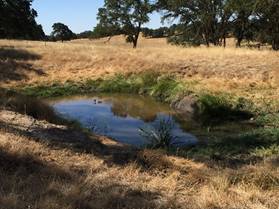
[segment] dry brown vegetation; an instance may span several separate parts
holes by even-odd
[[[277,209],[279,205],[279,156],[252,163],[237,164],[210,159],[184,158],[169,156],[163,151],[137,150],[116,143],[103,137],[95,136],[70,126],[52,124],[43,120],[53,113],[47,108],[47,115],[35,115],[39,120],[25,115],[27,109],[22,107],[22,102],[34,107],[33,101],[25,102],[23,98],[18,101],[9,101],[9,110],[15,110],[19,113],[4,110],[0,110],[0,209],[20,209],[24,208],[39,209],[77,209],[155,208],[216,209]],[[104,44],[105,39],[96,41],[80,40],[67,43],[52,43],[5,40],[0,40],[0,87],[9,87],[46,84],[71,80],[78,82],[121,73],[134,73],[153,70],[176,75],[186,82],[192,81],[194,88],[228,92],[251,98],[278,101],[279,89],[277,84],[279,80],[279,53],[266,50],[208,48],[182,48],[167,45],[164,39],[148,40],[141,40],[139,49],[133,50],[130,45],[124,45],[122,37],[114,37],[110,43]],[[0,98],[0,109],[6,109]]]
[[[98,138],[69,130],[65,127],[53,125],[43,121],[35,121],[27,116],[7,111],[0,111],[0,128],[0,208],[6,209],[15,208],[32,208],[53,209],[70,208],[74,209],[95,208],[113,209],[118,208],[187,208],[191,209],[240,208],[259,209],[264,208],[277,209],[279,204],[278,199],[279,192],[276,186],[279,180],[278,159],[271,160],[255,165],[247,165],[237,168],[221,167],[215,162],[201,162],[168,156],[160,151],[138,151],[115,144],[106,139]]]
[[[78,40],[66,43],[51,43],[37,42],[0,40],[1,52],[7,59],[1,60],[0,73],[1,85],[12,85],[50,83],[57,81],[65,81],[69,80],[80,81],[112,75],[118,73],[129,73],[147,71],[158,71],[177,75],[181,78],[188,81],[198,81],[196,88],[218,91],[236,92],[245,96],[264,96],[272,99],[277,98],[279,94],[277,86],[279,79],[279,53],[268,50],[239,49],[231,48],[224,49],[220,47],[204,48],[184,48],[168,45],[164,39],[141,39],[138,50],[131,49],[131,45],[125,44],[123,37],[115,37],[108,43],[104,43],[105,39],[95,41],[83,40]],[[9,55],[12,50],[17,50],[16,61],[9,60]],[[253,95],[249,94],[250,91]]]

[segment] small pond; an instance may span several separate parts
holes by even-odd
[[[155,130],[159,127],[160,121],[169,121],[172,127],[172,134],[175,138],[172,143],[176,147],[192,145],[197,143],[197,139],[191,132],[191,128],[193,130],[194,122],[187,118],[181,116],[174,112],[168,105],[160,103],[149,97],[116,94],[110,95],[106,94],[104,95],[98,95],[76,96],[64,98],[58,98],[48,101],[53,107],[58,114],[65,118],[77,120],[85,127],[90,129],[95,133],[112,138],[120,142],[140,147],[148,144],[151,142],[140,134],[140,129],[147,130]]]

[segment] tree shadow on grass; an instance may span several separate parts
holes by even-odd
[[[87,168],[58,165],[55,161],[47,160],[37,156],[36,152],[30,152],[23,147],[20,153],[11,153],[7,150],[3,150],[5,144],[1,150],[0,146],[0,205],[6,209],[32,208],[80,208],[85,209],[104,208],[108,209],[121,208],[134,209],[139,208],[143,209],[156,208],[170,208],[164,205],[159,204],[162,194],[153,191],[138,189],[132,185],[124,185],[118,182],[113,178],[113,174],[103,178],[94,178],[95,173],[98,177],[103,168],[88,171]],[[63,126],[56,126],[40,121],[35,120],[30,117],[15,113],[10,112],[12,117],[1,117],[0,124],[0,129],[5,132],[21,136],[25,138],[45,145],[52,150],[58,150],[67,149],[75,153],[84,154],[91,154],[95,158],[103,159],[105,164],[109,166],[121,166],[131,162],[136,153],[129,149],[116,145],[104,145],[92,136],[78,130]]]
[[[18,135],[27,137],[28,139],[43,143],[52,148],[69,149],[77,153],[92,154],[102,159],[109,165],[115,164],[120,165],[124,165],[131,162],[135,161],[138,150],[129,146],[114,144],[106,145],[97,140],[97,136],[90,135],[80,130],[66,126],[60,127],[50,126],[52,127],[43,127],[43,125],[35,125],[31,128],[29,128],[23,124],[18,124],[0,120],[0,126],[5,132],[14,133],[18,134]]]
[[[55,164],[51,165],[49,162],[45,162],[26,152],[20,153],[10,153],[0,148],[0,208],[10,209],[29,208],[74,208],[72,209],[80,208],[85,209],[104,208],[108,209],[121,208],[157,208],[158,204],[155,200],[159,200],[160,194],[155,192],[143,191],[124,185],[117,183],[110,177],[105,178],[100,182],[93,178],[90,182],[86,181],[92,176],[82,175],[72,170],[63,170],[64,168],[59,167]]]
[[[0,47],[0,82],[18,81],[28,79],[27,73],[34,73],[39,76],[43,76],[47,74],[41,69],[34,68],[32,64],[26,62],[29,62],[27,61],[37,60],[41,59],[41,56],[22,49],[16,49],[12,47]]]
[[[36,199],[39,199],[42,194],[47,187],[51,184],[54,179],[58,181],[70,182],[73,180],[71,175],[54,165],[50,165],[40,160],[35,158],[27,153],[10,153],[0,147],[0,208],[6,208],[4,209],[15,208],[28,208],[32,202],[34,203]]]
[[[52,148],[67,149],[71,150],[77,153],[81,153],[92,154],[103,160],[108,166],[115,165],[124,166],[130,163],[137,163],[141,167],[149,170],[153,167],[157,168],[158,166],[171,167],[171,163],[168,163],[163,156],[159,157],[156,154],[156,162],[151,161],[141,155],[141,150],[127,145],[122,145],[111,143],[105,144],[100,141],[97,137],[77,129],[66,126],[61,126],[49,125],[45,126],[42,122],[34,120],[37,123],[29,126],[28,128],[28,121],[33,120],[29,118],[26,123],[26,116],[18,114],[22,122],[14,122],[10,119],[6,121],[0,120],[0,125],[6,132],[15,133],[35,141],[43,143]],[[217,165],[222,167],[233,168],[241,167],[251,163],[256,163],[262,160],[261,158],[253,156],[250,153],[260,147],[268,147],[276,143],[276,134],[274,131],[272,141],[269,134],[265,137],[269,139],[262,140],[261,135],[256,133],[236,138],[228,138],[223,140],[211,142],[207,144],[201,144],[194,147],[183,149],[175,154],[178,156],[185,157],[189,159],[207,164],[208,166]],[[149,157],[154,158],[154,156]]]
[[[0,47],[0,59],[3,60],[7,59],[18,60],[24,61],[33,60],[37,60],[41,59],[41,56],[27,51],[22,49],[15,49],[14,47],[8,46],[4,46]]]
[[[243,166],[255,164],[261,162],[265,159],[267,154],[271,156],[273,152],[278,152],[274,149],[279,149],[279,129],[271,128],[272,129],[258,128],[258,129],[249,131],[238,135],[225,137],[209,141],[206,143],[202,143],[194,147],[186,148],[182,151],[178,152],[178,156],[185,157],[193,160],[198,162],[207,163],[210,167],[215,166],[226,168],[238,169]]]

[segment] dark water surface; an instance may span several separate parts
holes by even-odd
[[[168,105],[157,102],[154,99],[147,97],[128,95],[121,95],[117,94],[109,95],[98,95],[76,96],[64,98],[53,99],[48,102],[54,107],[54,110],[65,118],[78,120],[83,126],[90,129],[97,134],[108,136],[120,142],[137,146],[144,146],[150,142],[141,135],[139,130],[140,128],[149,129],[156,128],[161,120],[170,120],[173,126],[172,133],[176,138],[173,142],[176,146],[182,146],[191,145],[197,143],[197,138],[188,132],[191,128],[193,123],[190,119],[180,116],[173,111]]]

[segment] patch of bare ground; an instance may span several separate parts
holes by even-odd
[[[25,115],[3,110],[0,114],[0,208],[6,209],[37,208],[51,209],[102,208],[179,208],[198,209],[233,208],[246,209],[264,208],[277,209],[279,205],[279,188],[275,186],[278,181],[279,171],[275,164],[279,160],[268,161],[255,165],[246,165],[237,170],[230,168],[223,168],[208,162],[198,162],[194,160],[165,155],[162,151],[138,150],[114,142],[106,139],[59,125],[51,124],[45,121],[39,121]]]

